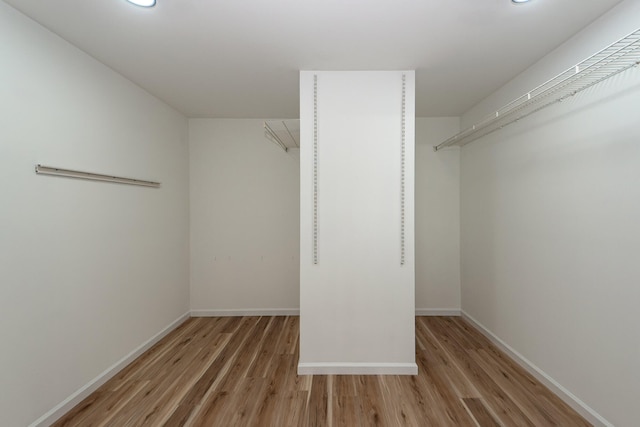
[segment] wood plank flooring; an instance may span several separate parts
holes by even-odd
[[[416,317],[416,350],[419,376],[297,376],[299,321],[298,317],[228,317],[223,318],[192,318],[188,320],[64,416],[54,426],[317,426],[470,426],[474,427],[513,426],[590,426],[585,420],[495,347],[481,334],[459,317]]]

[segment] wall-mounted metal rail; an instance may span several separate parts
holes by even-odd
[[[640,28],[632,33],[624,37],[579,63],[507,104],[475,124],[434,147],[435,151],[451,146],[463,146],[477,139],[549,106],[561,101],[626,70],[640,64]]]
[[[35,167],[35,172],[38,174],[58,176],[90,180],[102,181],[141,186],[159,188],[161,183],[157,182],[108,175],[85,172],[74,170],[51,167],[38,164]]]

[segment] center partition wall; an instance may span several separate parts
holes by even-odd
[[[414,195],[415,71],[322,72],[302,71],[300,77],[301,146],[300,151],[301,202],[300,213],[300,347],[299,374],[418,374],[415,359],[415,332]]]

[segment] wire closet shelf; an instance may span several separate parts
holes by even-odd
[[[540,110],[563,100],[624,71],[640,64],[640,28],[572,67],[507,104],[472,126],[455,135],[434,147],[434,151],[451,146],[463,146],[475,140],[534,113]]]

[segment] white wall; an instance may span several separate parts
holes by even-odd
[[[460,311],[460,149],[456,147],[434,152],[433,147],[459,131],[460,120],[456,117],[448,118],[416,118],[415,208],[416,294],[416,306],[418,314],[425,313],[434,314]]]
[[[300,308],[301,320],[299,373],[407,373],[415,371],[414,298],[415,270],[414,257],[414,72],[316,72],[302,71],[300,78],[301,102],[301,139],[300,162],[301,199],[300,210]],[[402,88],[403,74],[406,75],[406,125],[405,264],[401,266],[401,158]],[[313,181],[314,107],[314,76],[317,76],[318,152],[318,263],[314,264],[313,248],[314,188]]]
[[[299,159],[295,151],[287,153],[265,139],[261,120],[190,119],[191,243],[191,283],[192,307],[197,314],[236,313],[247,311],[266,312],[284,309],[294,312],[299,309]],[[416,118],[416,257],[416,306],[419,312],[435,313],[460,309],[459,200],[459,149],[454,148],[436,153],[431,147],[459,130],[459,118]]]
[[[205,119],[190,119],[189,124],[190,139],[191,233],[191,307],[198,314],[213,314],[227,311],[299,309],[299,158],[295,152],[287,153],[265,138],[261,120]]]
[[[590,419],[598,424],[637,426],[637,398],[640,394],[640,311],[636,308],[640,297],[640,221],[640,132],[638,125],[640,106],[640,70],[633,69],[586,91],[577,96],[464,147],[461,153],[462,308],[470,315],[592,409]],[[612,33],[626,34],[640,25],[640,3],[626,1],[503,90],[511,94],[518,89],[524,92],[531,76],[556,64],[563,68],[561,58],[571,56],[574,48],[610,44]],[[491,98],[505,97],[503,92]]]
[[[124,79],[0,1],[0,204],[0,338],[0,426],[24,426],[34,421],[183,314],[188,310],[188,230],[187,119]],[[157,189],[35,175],[34,167],[36,163],[161,181],[162,187]]]

